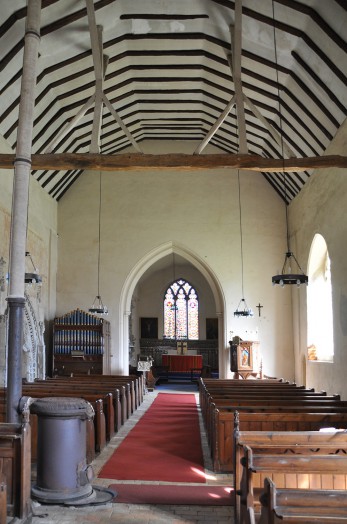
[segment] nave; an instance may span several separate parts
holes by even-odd
[[[100,506],[71,507],[43,505],[33,501],[33,515],[32,524],[57,524],[88,523],[151,524],[199,524],[210,522],[216,524],[233,523],[233,506],[163,505],[108,503]],[[99,454],[92,464],[96,477],[92,483],[96,487],[106,488],[115,481],[111,479],[98,478],[98,474],[104,465],[129,433],[153,403],[159,393],[173,393],[181,394],[194,393],[198,403],[198,394],[196,385],[184,383],[180,384],[169,384],[157,386],[154,391],[146,394],[143,402],[112,439],[105,449]],[[200,409],[198,410],[206,479],[205,485],[213,486],[218,485],[231,486],[232,479],[231,475],[217,474],[212,471],[212,465]],[[130,482],[140,486],[147,483],[144,481]],[[158,484],[165,484],[165,482],[158,482]],[[123,481],[117,481],[118,485]]]

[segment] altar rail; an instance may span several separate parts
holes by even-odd
[[[151,356],[153,359],[154,366],[162,366],[162,355],[166,353],[169,350],[176,350],[176,345],[175,341],[167,339],[140,339],[140,351],[141,355]],[[188,340],[188,350],[192,349],[197,350],[197,354],[202,355],[203,360],[202,365],[205,366],[209,366],[214,371],[218,371],[218,341],[214,340]]]

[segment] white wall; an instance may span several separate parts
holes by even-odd
[[[42,278],[42,285],[38,301],[40,305],[40,318],[44,319],[47,331],[45,335],[46,344],[50,342],[49,321],[55,316],[56,300],[57,245],[57,203],[43,190],[35,179],[30,177],[27,237],[26,249],[30,252]],[[8,273],[11,213],[14,169],[9,170],[0,170],[0,257],[4,258],[6,262],[5,272]],[[7,289],[0,293],[0,315],[4,314],[7,305],[6,301]],[[14,154],[12,150],[4,139],[0,136],[0,153]],[[30,273],[34,269],[27,257],[26,262],[26,270]],[[3,341],[0,346],[3,350],[5,341]],[[0,359],[4,360],[6,355],[2,354]]]
[[[331,393],[339,393],[346,401],[347,397],[347,384],[346,380],[347,364],[347,232],[346,210],[347,202],[347,176],[346,169],[334,169],[315,170],[309,181],[290,207],[290,217],[291,229],[298,254],[303,266],[307,267],[310,248],[315,234],[320,233],[326,240],[331,261],[332,290],[334,329],[334,363],[307,361],[306,302],[306,295],[301,295],[301,300],[295,302],[294,312],[295,328],[295,347],[296,363],[295,370],[296,380],[306,382],[307,386],[325,390]],[[326,153],[346,155],[347,147],[347,121],[345,121]]]
[[[242,223],[243,233],[245,284],[245,299],[257,314],[251,319],[235,319],[233,313],[241,297],[241,274],[239,218],[237,175],[235,171],[221,169],[206,171],[150,171],[104,172],[102,176],[100,294],[109,308],[112,333],[112,347],[110,371],[126,373],[128,362],[124,339],[127,335],[126,317],[129,312],[119,305],[125,284],[136,267],[140,268],[136,276],[137,280],[147,269],[144,261],[163,245],[169,243],[192,255],[193,260],[205,267],[220,292],[222,325],[222,361],[228,361],[228,341],[233,333],[248,338],[258,332],[264,360],[264,373],[293,378],[293,348],[291,332],[291,302],[290,291],[271,287],[271,277],[282,265],[285,249],[284,204],[260,173],[241,173]],[[88,308],[97,292],[98,210],[99,194],[99,172],[85,172],[59,202],[59,261],[57,314],[62,314],[77,307]],[[262,316],[258,317],[256,306],[259,302],[263,305]],[[149,144],[147,152],[156,153],[156,145]]]
[[[56,296],[57,239],[57,203],[43,190],[35,179],[30,177],[27,237],[27,249],[31,254],[35,264],[38,268],[43,279],[42,292],[42,301],[46,319],[50,319],[55,314]],[[13,181],[14,170],[0,170],[0,228],[0,254],[8,264],[9,256],[9,250]],[[12,149],[8,146],[5,140],[0,137],[0,153],[13,153]],[[27,258],[26,265],[27,272],[34,269]]]

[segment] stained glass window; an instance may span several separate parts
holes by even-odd
[[[198,297],[196,292],[190,283],[183,279],[179,279],[171,284],[166,291],[164,299],[164,337],[174,339],[188,339],[197,340],[199,336],[198,323]]]

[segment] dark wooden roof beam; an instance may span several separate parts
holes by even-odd
[[[110,155],[64,153],[60,154],[50,154],[32,155],[32,169],[41,170],[45,169],[52,170],[82,169],[111,171],[126,170],[184,169],[190,170],[207,169],[232,168],[246,170],[276,172],[289,172],[336,167],[337,168],[347,168],[347,156],[331,155],[305,158],[269,159],[254,155],[245,155],[211,154],[201,155],[167,154],[160,155],[134,154]],[[13,169],[15,154],[0,154],[0,169]]]

